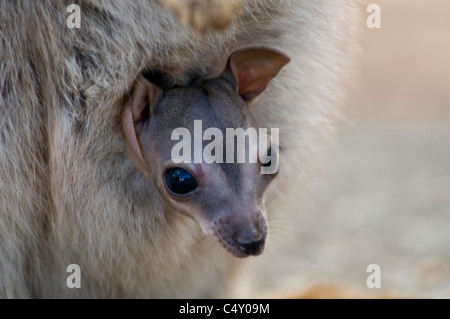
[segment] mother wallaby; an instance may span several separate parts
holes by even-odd
[[[266,212],[295,195],[296,187],[283,187],[287,182],[302,184],[305,169],[317,161],[333,129],[333,123],[351,60],[354,6],[352,0],[242,0],[214,1],[196,0],[24,1],[2,0],[0,4],[0,297],[219,297],[225,295],[234,270],[245,256],[261,254],[267,240]],[[170,123],[182,124],[183,113],[188,120],[203,119],[224,131],[228,126],[280,128],[278,174],[268,177],[256,173],[267,162],[260,160],[241,169],[236,166],[175,166],[167,156],[166,132]],[[68,5],[80,5],[81,28],[69,28],[66,23]],[[67,284],[67,266],[78,264],[81,276],[81,288],[70,289]],[[264,194],[275,199],[264,209]],[[160,76],[149,78],[149,72]],[[300,172],[293,180],[292,172]],[[195,192],[195,196],[181,196]]]

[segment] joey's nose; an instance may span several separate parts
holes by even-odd
[[[242,250],[248,255],[259,255],[263,250],[265,242],[265,240],[264,236],[259,239],[255,240],[237,240],[237,241],[240,246],[241,250]]]

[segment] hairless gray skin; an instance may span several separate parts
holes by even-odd
[[[194,120],[202,120],[203,131],[210,127],[220,129],[225,138],[227,128],[241,128],[258,127],[251,113],[251,101],[265,89],[270,81],[289,60],[283,54],[267,49],[246,49],[235,53],[230,57],[226,68],[219,77],[211,79],[198,79],[183,87],[175,86],[175,79],[165,72],[148,73],[140,78],[130,109],[137,142],[129,138],[129,144],[141,150],[136,156],[138,165],[155,184],[167,205],[167,209],[187,215],[197,221],[205,234],[213,237],[229,252],[238,258],[262,254],[268,232],[264,202],[264,193],[274,176],[260,174],[261,162],[253,163],[187,163],[175,164],[171,157],[172,148],[179,142],[171,139],[172,133],[177,128],[187,128],[191,133],[192,142],[194,146]],[[127,137],[132,129],[124,124]],[[203,148],[211,141],[203,141]],[[224,157],[226,152],[224,143]]]

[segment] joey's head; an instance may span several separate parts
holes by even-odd
[[[262,134],[251,114],[251,101],[265,90],[269,82],[289,60],[283,54],[267,49],[247,49],[235,53],[230,57],[226,68],[220,77],[211,79],[197,80],[183,87],[175,86],[175,79],[165,72],[156,72],[145,74],[139,79],[134,93],[123,114],[122,121],[128,145],[137,166],[156,186],[168,209],[187,215],[197,221],[205,234],[211,236],[222,244],[224,248],[236,257],[245,257],[262,253],[268,232],[264,202],[264,192],[276,174],[262,174],[262,168],[277,164],[277,147],[270,138]]]

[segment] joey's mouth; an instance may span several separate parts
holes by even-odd
[[[210,236],[219,243],[220,243],[225,250],[237,258],[245,258],[251,256],[257,256],[263,253],[267,239],[267,225],[265,220],[258,224],[260,227],[248,227],[244,229],[240,226],[238,231],[232,227],[227,227],[222,225],[222,227],[214,227],[221,223],[214,223],[213,227],[202,227],[204,233]]]
[[[245,258],[251,256],[258,256],[262,254],[264,250],[265,246],[266,236],[260,238],[254,241],[249,242],[241,243],[235,239],[231,238],[232,239],[225,239],[218,236],[214,239],[218,240],[225,249],[234,256],[240,258]]]

